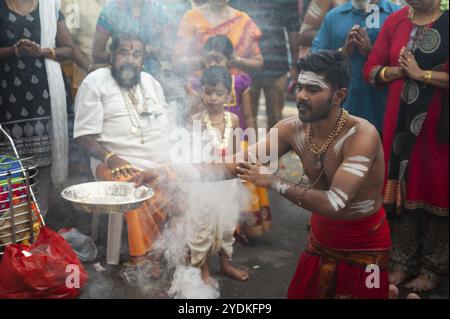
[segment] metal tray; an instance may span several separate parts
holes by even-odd
[[[154,189],[144,186],[136,188],[133,183],[121,182],[91,182],[72,186],[62,191],[61,195],[64,199],[70,201],[75,208],[87,213],[96,214],[119,214],[139,208],[145,202],[154,196]]]

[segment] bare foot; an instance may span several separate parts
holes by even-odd
[[[207,285],[209,285],[213,287],[214,289],[218,289],[219,288],[219,284],[218,281],[213,278],[210,273],[208,265],[205,263],[200,269],[203,282]]]
[[[400,271],[396,271],[389,273],[389,283],[395,286],[399,286],[401,284],[405,281],[407,276],[406,272]]]
[[[389,287],[389,299],[398,299],[399,297],[399,290],[396,286],[391,284]]]
[[[249,273],[246,271],[239,269],[231,264],[231,263],[227,257],[221,257],[221,269],[223,274],[233,279],[244,282],[248,280],[249,278]]]
[[[406,299],[421,299],[421,297],[414,293],[411,293],[407,295]]]
[[[407,287],[405,288],[411,289],[415,292],[423,292],[430,291],[436,288],[437,284],[426,276],[424,275],[420,275],[413,280],[404,286]]]

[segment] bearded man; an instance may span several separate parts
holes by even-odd
[[[111,67],[99,69],[87,76],[80,86],[76,99],[74,137],[90,154],[92,169],[98,179],[107,181],[112,180],[126,181],[141,170],[160,167],[170,159],[168,148],[171,125],[166,113],[166,102],[161,86],[150,74],[143,72],[145,43],[135,34],[121,34],[114,38],[111,47],[112,56]],[[154,243],[161,231],[166,218],[167,201],[158,190],[155,197],[140,208],[126,214],[128,230],[128,242],[132,265],[138,265],[147,259]],[[159,266],[152,270],[153,277],[159,277]],[[154,262],[158,264],[159,258],[155,258]]]
[[[301,257],[296,272],[289,288],[288,297],[312,299],[319,298],[388,298],[389,293],[388,272],[389,251],[391,247],[390,230],[382,204],[382,191],[384,180],[384,162],[381,140],[375,127],[366,120],[350,115],[341,107],[347,96],[351,73],[350,62],[344,53],[324,51],[308,56],[300,61],[297,97],[299,116],[286,119],[276,125],[266,140],[250,147],[247,154],[237,154],[248,161],[264,150],[259,158],[263,158],[272,143],[277,143],[278,158],[291,151],[298,153],[306,173],[299,184],[291,183],[276,176],[260,163],[240,162],[236,156],[233,161],[227,158],[224,164],[216,164],[215,170],[222,169],[230,178],[237,176],[258,186],[272,189],[298,206],[312,212],[310,241]],[[150,170],[141,174],[135,181],[137,185],[150,182],[161,174],[157,170]],[[200,165],[199,169],[205,174],[211,173],[211,165]]]

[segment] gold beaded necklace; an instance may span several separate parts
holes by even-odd
[[[349,113],[343,108],[340,116],[335,127],[326,140],[324,144],[320,148],[314,141],[312,126],[310,125],[308,130],[307,147],[308,151],[312,153],[321,160],[323,154],[328,150],[331,144],[333,144],[336,139],[337,138],[347,122],[349,118]]]

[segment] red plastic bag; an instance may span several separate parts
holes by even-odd
[[[50,299],[57,299],[76,298],[79,294],[80,290],[86,282],[88,278],[87,272],[68,243],[60,235],[46,227],[42,227],[38,239],[33,245],[29,246],[18,244],[7,245],[0,263],[0,298],[29,299],[41,298]]]

